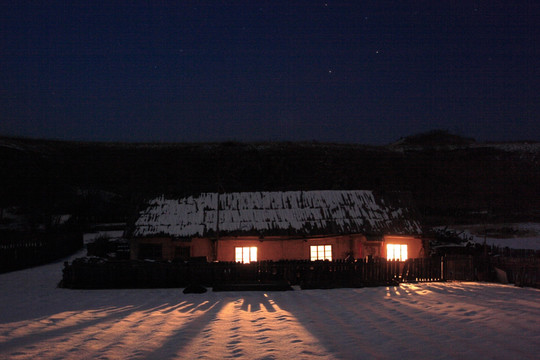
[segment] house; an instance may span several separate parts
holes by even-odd
[[[207,193],[180,199],[168,199],[161,197],[151,200],[135,222],[131,242],[131,259],[163,259],[167,260],[197,258],[202,258],[212,261],[234,261],[246,263],[263,260],[327,260],[352,258],[377,257],[402,260],[424,256],[420,223],[408,200],[401,193],[381,194],[366,190],[327,190],[315,191],[216,193]]]

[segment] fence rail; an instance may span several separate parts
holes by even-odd
[[[184,287],[190,284],[201,284],[207,286],[238,283],[266,284],[274,282],[286,281],[292,285],[300,285],[303,289],[312,288],[361,287],[415,281],[441,281],[441,258],[410,259],[404,262],[381,259],[362,259],[351,262],[339,261],[264,261],[248,264],[229,262],[204,263],[200,262],[156,262],[152,261],[108,260],[93,258],[75,259],[71,264],[66,263],[63,272],[62,286],[69,288],[141,288],[164,287]]]

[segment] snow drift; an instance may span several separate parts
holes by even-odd
[[[60,289],[55,286],[61,277],[62,262],[0,275],[0,358],[19,359],[182,359],[218,359],[227,358],[278,359],[303,358],[332,359],[390,358],[413,359],[421,358],[466,359],[480,358],[503,359],[513,358],[534,359],[540,351],[540,290],[487,283],[426,283],[374,288],[294,291],[290,292],[208,292],[204,294],[183,294],[181,289],[123,290],[95,290],[91,291]]]

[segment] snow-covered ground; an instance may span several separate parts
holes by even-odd
[[[60,289],[56,286],[61,277],[62,262],[0,275],[0,359],[212,359],[235,358],[258,359],[364,359],[372,358],[395,359],[439,358],[454,359],[536,359],[540,353],[540,290],[487,283],[438,283],[404,284],[398,287],[270,292],[224,292],[186,295],[179,289],[105,290],[78,290]]]
[[[121,238],[124,234],[124,230],[104,230],[100,231],[96,231],[91,233],[87,233],[83,234],[83,241],[84,245],[86,245],[95,241],[100,238],[113,239]]]
[[[487,245],[494,245],[502,248],[507,247],[514,249],[523,249],[540,250],[540,223],[504,223],[502,224],[480,224],[474,225],[452,226],[453,229],[461,233],[464,238],[472,238],[473,243],[483,244],[485,239]]]

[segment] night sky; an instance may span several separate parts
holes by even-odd
[[[433,1],[292,1],[89,1],[6,1],[0,1],[0,134],[69,140],[190,142],[213,141],[311,141],[374,144],[387,144],[404,136],[439,128],[482,141],[540,140],[540,1]]]

